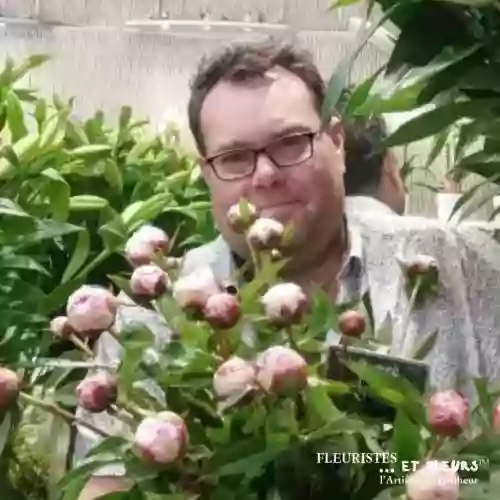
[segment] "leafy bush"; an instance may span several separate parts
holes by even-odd
[[[49,101],[35,91],[19,86],[24,76],[49,60],[45,55],[33,55],[17,64],[9,58],[0,76],[0,311],[0,363],[8,364],[19,361],[28,361],[40,356],[72,356],[70,342],[53,341],[47,334],[48,320],[63,308],[68,294],[88,279],[107,287],[114,286],[109,276],[128,270],[121,252],[129,234],[145,221],[152,221],[176,236],[172,251],[176,255],[211,238],[215,234],[209,207],[207,191],[200,177],[195,158],[180,148],[174,129],[159,134],[152,131],[147,121],[134,119],[130,107],[122,107],[117,125],[107,123],[101,110],[88,120],[77,119],[72,112],[73,98],[66,102],[58,96]],[[43,372],[28,370],[25,374],[34,385],[47,378]]]

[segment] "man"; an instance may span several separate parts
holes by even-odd
[[[403,215],[405,210],[405,198],[406,192],[396,157],[392,151],[382,147],[383,141],[387,138],[386,126],[383,119],[379,117],[366,118],[362,117],[355,117],[344,122],[344,130],[345,136],[344,143],[346,171],[344,175],[344,182],[346,194],[346,206],[348,212],[376,211],[381,213]]]
[[[332,303],[362,298],[369,286],[376,332],[390,320],[394,326],[392,343],[397,353],[404,354],[443,320],[446,329],[437,346],[438,352],[431,359],[431,380],[437,386],[456,385],[460,374],[469,377],[490,369],[490,363],[484,370],[477,360],[479,350],[472,335],[470,311],[459,311],[467,300],[461,273],[461,254],[448,255],[444,263],[439,259],[440,276],[444,282],[439,298],[430,303],[431,312],[419,311],[409,326],[410,337],[403,343],[401,330],[408,301],[400,268],[393,263],[402,241],[396,238],[389,244],[382,239],[371,239],[368,251],[363,248],[363,240],[344,216],[344,169],[343,132],[338,118],[333,118],[325,127],[321,126],[320,111],[325,93],[323,79],[308,55],[286,46],[268,43],[229,47],[202,65],[193,83],[189,109],[190,126],[199,149],[202,172],[210,190],[214,217],[221,235],[216,240],[188,253],[183,271],[187,273],[202,265],[209,265],[219,280],[229,285],[238,262],[248,259],[248,250],[243,237],[233,232],[226,222],[226,213],[230,206],[244,197],[257,207],[262,216],[293,223],[294,235],[287,252],[292,261],[283,272],[283,278],[301,285],[308,292],[318,284],[332,297]],[[80,500],[90,500],[107,492],[130,487],[120,468],[108,468],[90,481]],[[118,318],[118,328],[126,322],[144,321],[161,342],[168,340],[168,326],[151,311],[136,307],[124,307]],[[121,354],[119,344],[110,335],[104,334],[98,342],[97,357],[105,363],[118,362]],[[114,432],[119,430],[110,415],[83,415],[95,424]],[[82,429],[78,445],[80,458],[97,439]],[[415,244],[418,250],[429,253],[436,242],[417,238]],[[457,285],[453,283],[453,273],[460,274],[459,296],[454,295]],[[329,343],[339,341],[334,332],[328,332]],[[448,261],[459,266],[446,266]]]

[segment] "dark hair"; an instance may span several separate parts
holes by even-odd
[[[245,82],[263,77],[266,72],[276,66],[282,67],[300,77],[311,91],[313,95],[316,107],[320,113],[325,95],[325,84],[309,52],[301,50],[289,44],[271,39],[265,41],[235,44],[224,48],[210,57],[202,60],[191,84],[191,94],[188,106],[189,125],[199,151],[205,153],[205,148],[200,125],[200,114],[203,103],[206,97],[216,84],[223,80],[233,82]]]
[[[387,136],[385,121],[380,117],[365,118],[361,117],[356,117],[343,121],[344,131],[345,167],[344,182],[346,195],[374,195],[379,187],[386,150],[382,145]]]

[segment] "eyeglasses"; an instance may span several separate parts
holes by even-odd
[[[259,155],[263,153],[279,168],[289,167],[297,165],[310,159],[314,153],[314,138],[320,132],[309,132],[305,133],[298,133],[283,137],[270,143],[263,148],[253,149],[235,150],[221,153],[217,155],[206,159],[219,179],[226,181],[236,180],[250,176],[255,172]]]

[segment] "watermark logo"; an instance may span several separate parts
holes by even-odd
[[[379,477],[381,485],[400,485],[405,484],[409,476],[416,471],[423,463],[419,461],[411,461],[399,460],[396,453],[332,453],[320,452],[316,454],[316,459],[318,464],[370,464],[378,466]],[[440,460],[440,464],[442,462],[458,474],[460,484],[477,484],[479,481],[478,477],[480,473],[486,471],[489,466],[489,459],[478,459],[468,460]]]

